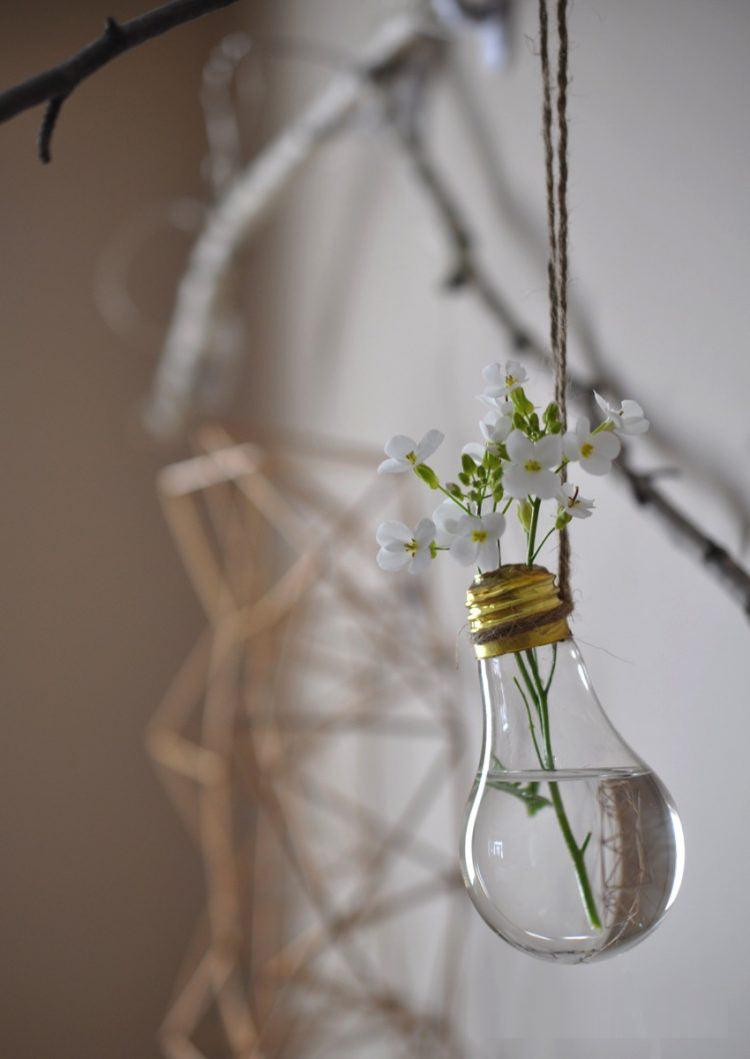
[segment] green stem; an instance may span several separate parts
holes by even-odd
[[[557,782],[549,781],[548,786],[559,825],[573,862],[581,896],[591,928],[602,930],[602,925],[598,912],[585,865],[584,855],[590,836],[589,832],[581,847],[578,846],[569,823]]]
[[[526,697],[517,678],[514,678],[514,682],[523,699],[527,714],[529,729],[537,756],[537,757],[542,765],[542,758],[537,740],[530,707]]]
[[[536,560],[544,545],[549,538],[556,531],[556,527],[553,527],[545,536],[542,540],[539,545],[534,552],[532,558],[532,562]]]
[[[535,543],[541,500],[538,498],[533,501],[533,511],[528,536],[527,565],[531,566],[533,564],[534,556]]]
[[[562,835],[572,860],[582,901],[591,927],[601,931],[602,926],[587,871],[584,856],[592,833],[588,833],[580,847],[577,843],[571,827],[557,781],[549,780],[548,785],[552,802]],[[532,728],[532,736],[537,757],[543,770],[552,771],[555,767],[549,720],[548,694],[556,664],[556,650],[546,686],[542,681],[535,653],[531,648],[525,652],[528,664],[534,679],[535,689],[520,653],[515,656],[530,695],[535,704],[539,715],[545,751],[543,756]],[[521,693],[531,727],[531,710],[518,681],[514,678],[517,688]]]
[[[549,675],[546,683],[544,686],[544,691],[546,696],[549,691],[556,668],[558,645],[556,642],[553,646],[553,657]]]

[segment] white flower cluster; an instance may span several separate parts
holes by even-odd
[[[520,363],[490,364],[482,371],[485,387],[479,398],[490,410],[478,424],[484,442],[464,445],[457,481],[443,484],[426,461],[441,445],[445,435],[432,429],[418,442],[406,435],[395,435],[385,446],[386,459],[379,465],[378,472],[392,474],[413,471],[425,484],[447,496],[430,519],[422,519],[413,531],[401,522],[383,522],[377,530],[378,564],[385,570],[407,569],[414,574],[425,568],[439,551],[449,551],[457,562],[487,571],[500,566],[500,541],[506,527],[505,516],[514,502],[527,539],[527,562],[531,565],[548,538],[574,518],[590,518],[595,502],[581,495],[579,487],[561,479],[562,471],[573,463],[592,476],[606,476],[621,449],[621,436],[645,434],[650,425],[636,401],[624,400],[619,408],[595,392],[595,401],[606,417],[593,430],[587,417],[579,417],[573,429],[563,433],[557,406],[551,402],[540,415],[523,390],[528,375]],[[555,499],[554,524],[538,545],[536,540],[541,502]]]

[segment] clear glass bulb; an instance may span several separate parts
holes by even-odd
[[[461,856],[464,881],[475,907],[491,928],[512,945],[539,958],[574,963],[607,957],[638,943],[655,928],[674,901],[680,886],[684,860],[684,841],[679,817],[669,793],[654,772],[627,746],[606,717],[592,687],[580,652],[572,637],[562,641],[478,661],[485,723],[480,765],[467,808]]]

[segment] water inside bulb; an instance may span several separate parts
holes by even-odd
[[[592,688],[578,646],[572,639],[478,662],[484,705],[485,730],[479,770],[468,802],[461,857],[464,880],[475,907],[491,928],[516,948],[545,959],[574,963],[607,957],[636,944],[656,927],[678,894],[685,855],[682,828],[673,801],[659,778],[625,743],[604,714]]]

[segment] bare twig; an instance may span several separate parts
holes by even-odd
[[[510,338],[517,352],[530,354],[547,367],[551,367],[551,357],[546,347],[520,320],[475,253],[473,235],[458,201],[427,154],[417,130],[395,126],[396,133],[422,188],[434,206],[436,215],[453,253],[453,260],[445,285],[453,290],[465,287],[473,292],[487,312]],[[690,551],[741,606],[750,619],[750,573],[728,554],[726,549],[668,499],[655,483],[655,474],[640,473],[632,469],[624,456],[613,464],[614,469],[627,484],[636,503],[652,509],[666,526],[672,540]],[[569,372],[571,395],[593,412],[595,408],[592,393],[594,387],[605,388],[605,379],[588,380]]]
[[[183,427],[203,369],[211,354],[224,286],[237,252],[277,203],[281,194],[328,140],[343,128],[373,84],[384,86],[400,71],[433,55],[441,43],[428,33],[423,22],[406,16],[398,16],[384,23],[353,64],[336,76],[320,95],[233,180],[214,206],[195,244],[177,290],[176,303],[146,412],[147,425],[152,432],[166,437]]]
[[[72,91],[85,79],[122,53],[166,32],[177,26],[237,2],[237,0],[174,0],[121,24],[113,18],[107,18],[104,31],[100,37],[64,61],[0,93],[0,122],[6,121],[28,109],[46,102],[47,106],[38,137],[38,152],[42,162],[49,163],[51,138],[63,104]]]

